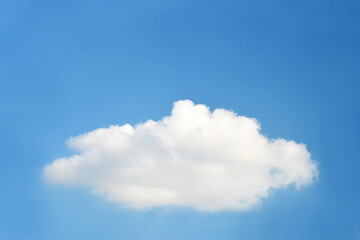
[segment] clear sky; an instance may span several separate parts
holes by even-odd
[[[329,1],[322,0],[286,1],[96,1],[40,1],[0,0],[0,190],[0,240],[30,240],[154,239],[360,239],[360,138],[360,2],[347,0]],[[158,120],[171,113],[173,101],[188,99],[214,108],[225,108],[260,121],[263,135],[273,138],[279,137],[305,143],[314,160],[318,163],[319,176],[317,180],[299,190],[293,187],[275,191],[258,206],[248,211],[222,211],[211,213],[198,211],[191,208],[158,208],[142,211],[121,207],[89,192],[86,188],[71,188],[46,184],[42,176],[43,168],[55,159],[74,154],[64,143],[69,137],[112,125],[135,124],[149,119]]]

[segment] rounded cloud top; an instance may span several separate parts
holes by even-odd
[[[260,125],[256,119],[239,116],[230,110],[216,109],[212,113],[206,105],[196,105],[190,100],[175,101],[171,114],[158,121],[149,120],[134,127],[128,124],[97,129],[88,133],[69,139],[66,144],[71,148],[80,152],[76,155],[58,159],[45,167],[43,174],[47,182],[89,187],[94,194],[103,195],[107,200],[139,209],[160,206],[182,206],[204,211],[237,210],[247,210],[259,203],[268,196],[271,189],[278,189],[294,184],[298,187],[311,183],[317,175],[317,168],[304,144],[278,139],[268,139],[260,133]]]

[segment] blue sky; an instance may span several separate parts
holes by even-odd
[[[359,143],[360,131],[360,27],[359,2],[355,1],[185,1],[48,1],[0,1],[0,144],[1,148],[0,169],[0,239],[8,240],[47,239],[309,239],[360,239],[360,193],[359,189],[360,151]],[[318,162],[319,176],[317,181],[299,190],[292,187],[276,192],[255,209],[242,212],[231,211],[212,213],[199,212],[191,209],[164,208],[142,211],[121,208],[89,193],[86,189],[47,185],[41,174],[45,165],[60,157],[69,156],[73,153],[63,142],[70,137],[114,124],[134,124],[151,119],[158,120],[171,113],[172,103],[181,99],[187,99],[216,108],[231,109],[238,114],[256,118],[261,122],[262,134],[272,138],[280,137],[306,143],[313,159]]]

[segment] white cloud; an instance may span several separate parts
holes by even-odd
[[[90,187],[93,193],[104,196],[108,201],[117,202],[135,208],[145,208],[157,206],[189,206],[201,211],[246,210],[261,202],[262,198],[268,197],[270,190],[282,188],[294,184],[298,187],[311,183],[317,175],[316,165],[311,159],[305,145],[282,139],[269,139],[259,133],[260,127],[256,119],[236,115],[234,112],[223,109],[217,109],[211,112],[207,106],[185,100],[175,102],[171,115],[159,121],[149,120],[134,127],[128,124],[97,129],[88,133],[69,139],[67,143],[69,147],[80,152],[78,155],[58,159],[46,166],[43,173],[46,180],[50,183],[58,183],[71,186],[76,185]]]

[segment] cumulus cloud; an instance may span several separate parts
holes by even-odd
[[[189,100],[182,100],[174,103],[171,114],[158,121],[149,120],[134,127],[128,124],[97,129],[82,135],[68,139],[67,145],[80,153],[69,157],[59,158],[44,168],[43,175],[47,182],[63,184],[69,186],[75,185],[89,187],[94,194],[103,196],[109,201],[139,209],[161,206],[182,206],[204,211],[237,210],[246,210],[260,203],[262,198],[268,197],[271,190],[284,188],[292,184],[298,187],[311,183],[317,175],[317,168],[304,144],[282,139],[269,139],[260,133],[260,125],[256,119],[238,115],[231,111],[223,109],[215,109],[212,113],[206,105],[196,104]]]

